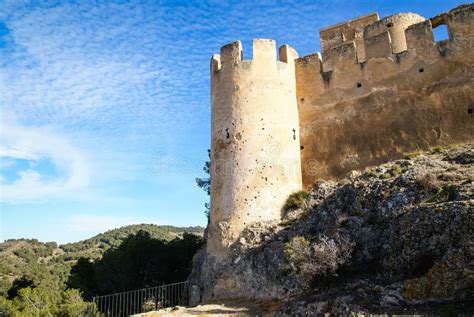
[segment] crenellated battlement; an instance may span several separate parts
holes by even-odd
[[[370,78],[365,78],[373,82],[397,73],[398,69],[393,69],[388,73],[376,72],[381,64],[389,63],[401,69],[405,69],[437,54],[443,56],[448,50],[452,55],[457,51],[466,51],[471,49],[473,44],[474,5],[464,5],[430,19],[426,19],[414,13],[400,13],[379,19],[378,14],[374,13],[320,30],[322,56],[320,64],[316,65],[321,74],[321,81],[325,81],[328,89],[335,86],[327,85],[329,77],[334,85],[338,82],[334,77],[357,73],[363,77],[371,72]],[[447,25],[449,39],[440,43],[435,43],[433,29],[443,24]],[[307,63],[308,58],[304,56],[295,60],[298,65]]]
[[[333,48],[352,41],[355,43],[356,47],[359,47],[358,55],[360,60],[365,60],[365,53],[363,49],[363,33],[366,26],[379,20],[379,17],[377,13],[370,13],[370,14],[333,25],[320,30],[320,41],[323,59],[327,59],[330,55],[330,50]]]
[[[253,58],[250,60],[243,59],[243,51],[241,42],[237,41],[227,44],[221,47],[220,54],[214,54],[211,58],[211,77],[221,71],[231,70],[237,68],[244,68],[249,69],[253,64],[256,67],[263,68],[278,69],[277,65],[286,64],[293,64],[295,59],[298,57],[298,54],[293,48],[288,45],[283,45],[277,50],[275,41],[270,39],[254,39],[252,45],[252,52]]]

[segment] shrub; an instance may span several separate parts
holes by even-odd
[[[90,303],[84,301],[79,291],[75,289],[68,289],[61,294],[61,300],[60,304],[56,309],[55,315],[60,316],[86,316],[92,312],[88,310],[92,308]]]
[[[438,188],[439,188],[440,185],[438,180],[433,174],[429,173],[426,173],[421,175],[417,175],[415,179],[417,184],[423,189],[428,190],[432,190]]]
[[[398,176],[402,174],[402,168],[397,164],[393,164],[391,167],[391,169],[390,174],[394,177]]]
[[[35,288],[36,286],[34,282],[29,278],[25,276],[20,277],[22,278],[18,278],[13,281],[12,286],[8,289],[7,294],[7,299],[11,299],[15,298],[18,294],[19,291],[24,288]]]
[[[393,164],[390,168],[390,170],[381,175],[381,178],[384,179],[389,179],[393,177],[396,177],[402,174],[402,168],[397,164]]]
[[[299,208],[303,207],[305,199],[309,196],[309,193],[305,191],[299,191],[290,195],[287,200],[284,206],[285,211],[286,210],[294,208]]]
[[[376,177],[378,176],[377,169],[373,167],[369,169],[368,169],[366,173],[369,177]]]
[[[413,159],[422,154],[424,154],[422,153],[424,152],[419,149],[415,150],[417,151],[410,152],[405,154],[404,157],[406,159]]]
[[[331,238],[324,235],[320,235],[315,243],[308,242],[304,237],[298,236],[295,237],[285,244],[285,256],[291,267],[297,274],[304,277],[309,280],[317,276],[323,276],[329,274],[335,275],[336,270],[342,265],[348,262],[351,256],[352,250],[355,244],[341,234],[337,233]]]
[[[459,195],[459,192],[458,188],[453,185],[446,185],[441,188],[438,189],[437,193],[433,195],[433,196],[426,200],[426,203],[436,203],[453,201],[457,199]]]
[[[311,254],[310,243],[303,236],[297,236],[292,238],[289,242],[285,243],[284,253],[290,265],[293,270],[299,273],[303,267],[306,261],[310,260]]]

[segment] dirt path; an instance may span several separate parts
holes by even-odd
[[[200,305],[193,307],[184,307],[178,306],[171,308],[164,309],[159,311],[135,315],[135,317],[153,317],[176,316],[214,316],[243,317],[254,316],[267,317],[274,316],[280,305],[280,303],[276,301],[253,301],[251,302],[247,300],[236,300],[231,302],[227,302],[211,303]]]

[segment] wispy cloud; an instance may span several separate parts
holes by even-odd
[[[0,102],[5,107],[15,112],[20,119],[35,123],[39,122],[75,128],[84,124],[100,133],[122,134],[126,128],[132,132],[144,127],[149,128],[154,127],[154,134],[165,135],[172,128],[177,131],[186,127],[186,122],[191,122],[192,116],[200,113],[199,108],[206,109],[199,101],[186,99],[193,90],[187,84],[190,78],[180,74],[191,72],[190,68],[186,69],[178,56],[172,56],[171,48],[162,35],[170,32],[163,20],[159,25],[153,20],[162,10],[158,7],[146,13],[145,7],[137,5],[107,3],[101,4],[84,2],[80,4],[64,3],[56,6],[6,5],[10,10],[5,24],[9,31],[7,35],[15,46],[7,51],[1,65],[0,87],[3,87]]]
[[[42,171],[34,168],[34,164],[30,164],[27,169],[21,169],[17,171],[18,178],[11,182],[3,178],[0,184],[0,200],[6,202],[17,202],[27,200],[41,199],[70,192],[87,186],[90,180],[88,166],[84,155],[65,138],[46,128],[21,126],[11,121],[2,120],[2,128],[0,136],[0,157],[12,160],[27,160],[33,163],[40,159],[48,159],[62,174],[54,180],[46,179],[48,175],[42,175]]]
[[[167,136],[173,129],[174,139],[169,145],[180,143],[190,129],[208,125],[208,57],[227,42],[239,38],[247,45],[253,37],[279,37],[283,41],[301,43],[301,37],[291,29],[298,25],[312,34],[314,24],[328,5],[318,4],[305,4],[305,11],[314,13],[314,18],[306,25],[301,25],[302,14],[297,6],[290,3],[283,5],[270,2],[259,5],[249,2],[233,5],[205,3],[186,3],[171,5],[159,5],[103,2],[58,3],[54,5],[33,5],[7,0],[2,14],[12,46],[9,50],[5,50],[5,58],[1,62],[0,87],[4,87],[0,101],[6,108],[13,109],[20,119],[35,122],[57,124],[74,128],[85,124],[101,133],[123,134],[124,128],[132,132],[153,128],[154,136]],[[316,51],[317,42],[315,37],[304,36],[304,44]],[[246,46],[245,55],[250,55],[251,48]],[[269,28],[268,25],[278,25],[282,28]],[[325,20],[333,14],[326,13]]]

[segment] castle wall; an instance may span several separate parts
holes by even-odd
[[[243,228],[256,222],[277,221],[281,218],[281,209],[288,195],[302,188],[299,130],[294,63],[297,53],[288,46],[281,46],[277,62],[275,41],[259,39],[253,41],[253,60],[242,60],[242,48],[240,42],[235,42],[222,47],[220,56],[215,54],[211,60],[211,163],[211,209],[207,249],[210,254],[220,260],[225,259],[230,244],[234,243]]]
[[[401,157],[408,152],[440,145],[474,140],[474,117],[472,113],[474,105],[474,56],[472,52],[474,41],[474,6],[468,5],[453,10],[429,21],[412,14],[395,15],[376,22],[366,27],[364,37],[366,61],[361,63],[357,58],[357,43],[353,41],[328,48],[330,59],[321,61],[320,56],[315,54],[297,59],[295,72],[296,76],[301,139],[301,157],[304,186],[308,186],[320,178],[338,178],[355,169],[359,169]],[[448,26],[450,39],[437,43],[433,42],[432,21],[438,24],[444,23]]]

